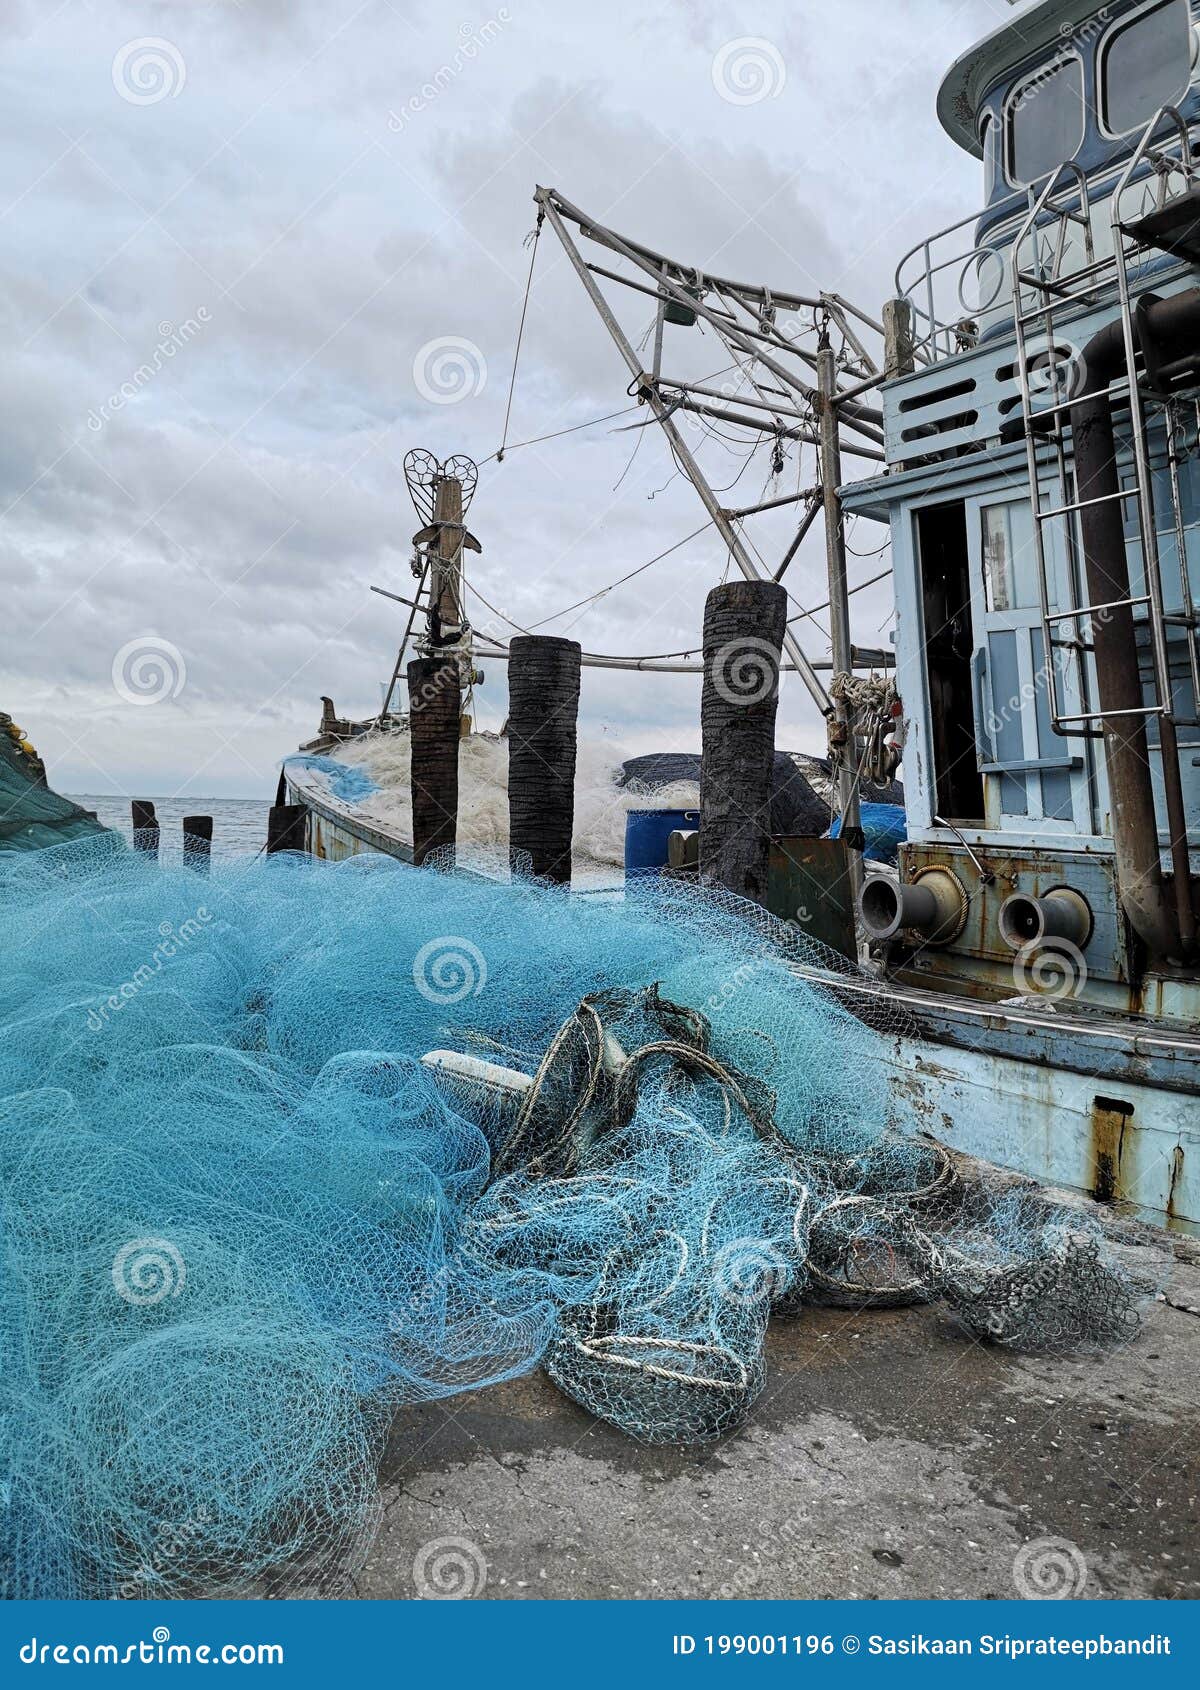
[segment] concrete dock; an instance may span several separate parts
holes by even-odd
[[[1084,1598],[1197,1598],[1200,1585],[1200,1315],[1200,1249],[1191,1241],[1117,1227],[1127,1259],[1165,1278],[1167,1301],[1154,1301],[1137,1340],[1114,1352],[1070,1358],[1025,1356],[976,1342],[937,1308],[855,1312],[815,1307],[771,1325],[766,1389],[745,1427],[718,1446],[685,1452],[642,1447],[584,1413],[540,1375],[402,1413],[393,1427],[383,1471],[381,1529],[352,1594],[365,1598],[427,1597],[439,1557],[446,1586],[483,1599],[641,1598],[1007,1598],[1028,1594],[1032,1578]]]

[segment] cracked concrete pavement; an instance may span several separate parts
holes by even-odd
[[[766,1390],[745,1427],[718,1446],[688,1451],[644,1448],[586,1414],[540,1375],[401,1413],[393,1425],[382,1472],[382,1526],[352,1593],[363,1598],[413,1597],[440,1556],[447,1588],[490,1599],[635,1598],[1011,1597],[1022,1593],[1014,1568],[1022,1547],[1055,1540],[1050,1556],[1068,1555],[1083,1598],[1195,1598],[1200,1596],[1200,1318],[1159,1300],[1135,1341],[1113,1353],[1067,1358],[1024,1356],[974,1342],[936,1308],[857,1312],[815,1307],[770,1326]],[[1200,1308],[1200,1253],[1181,1243],[1168,1288],[1173,1299]],[[1134,1253],[1158,1256],[1165,1240],[1144,1234]]]

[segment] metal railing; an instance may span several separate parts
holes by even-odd
[[[1064,164],[1048,178],[1013,242],[1013,316],[1024,421],[1040,603],[1046,647],[1048,704],[1055,732],[1100,736],[1102,712],[1087,706],[1087,628],[1092,618],[1122,608],[1146,614],[1153,666],[1155,701],[1129,713],[1168,722],[1195,722],[1198,715],[1179,716],[1174,707],[1167,626],[1178,627],[1184,635],[1195,703],[1200,705],[1200,653],[1188,565],[1187,535],[1179,477],[1179,404],[1173,398],[1148,394],[1136,378],[1138,345],[1128,267],[1146,247],[1121,218],[1126,194],[1145,161],[1153,155],[1159,208],[1167,202],[1171,181],[1181,181],[1185,190],[1197,179],[1187,126],[1174,107],[1164,107],[1150,123],[1110,197],[1112,252],[1096,259],[1088,182],[1076,165]],[[1124,339],[1126,377],[1114,387],[1128,395],[1134,476],[1131,487],[1092,500],[1074,499],[1063,425],[1081,372],[1078,348],[1057,346],[1055,314],[1086,305],[1115,283]],[[1088,603],[1081,584],[1075,517],[1083,508],[1114,499],[1135,509],[1146,591],[1102,606]],[[1172,526],[1176,543],[1181,611],[1167,613],[1162,574],[1146,405],[1163,410]],[[1052,606],[1045,528],[1051,523],[1062,524],[1066,607]],[[1080,711],[1064,710],[1054,653],[1062,649],[1076,658]],[[1073,223],[1084,228],[1084,265],[1068,270],[1066,228]],[[1166,155],[1153,138],[1168,119],[1179,144],[1179,154]],[[1046,468],[1052,467],[1055,485],[1048,505],[1042,501]],[[1058,196],[1064,177],[1077,189],[1066,202]],[[1044,345],[1031,347],[1029,329],[1040,324]],[[1051,457],[1039,459],[1039,445],[1047,444]],[[1024,256],[1031,240],[1034,248],[1028,268]],[[1049,393],[1050,403],[1038,404],[1037,397]]]
[[[1117,165],[1090,179],[1073,163],[929,235],[902,255],[895,273],[895,293],[911,302],[914,316],[918,362],[930,366],[971,349],[989,328],[1010,321],[1012,251],[1019,230],[1024,235],[1036,206],[1052,181],[1069,171],[1075,181],[1086,183],[1090,210],[1095,214],[1108,194],[1120,199],[1122,220],[1128,215],[1124,197],[1132,186],[1157,193],[1160,204],[1169,196],[1172,180],[1180,177],[1179,164],[1164,156],[1154,157],[1145,135],[1128,166]],[[1181,133],[1190,157],[1191,143],[1187,122],[1174,108],[1163,108],[1149,127],[1154,130],[1169,111],[1174,133]],[[977,231],[985,217],[990,224],[982,240]],[[1094,254],[1096,228],[1093,224],[1091,245]],[[1069,245],[1062,257],[1070,257]]]
[[[895,274],[895,294],[911,302],[914,320],[917,361],[931,365],[972,347],[982,329],[981,318],[1007,313],[1008,244],[1013,223],[1005,217],[981,243],[976,236],[982,214],[976,211],[927,237],[902,256]],[[1028,208],[1028,195],[1017,191],[988,210],[1016,214]]]

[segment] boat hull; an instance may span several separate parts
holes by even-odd
[[[337,861],[365,852],[386,855],[411,863],[413,859],[412,844],[381,827],[362,820],[352,810],[323,789],[314,776],[289,772],[286,776],[286,803],[303,806],[306,812],[305,849],[308,854],[324,860]]]

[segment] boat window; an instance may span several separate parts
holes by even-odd
[[[1083,139],[1085,122],[1082,62],[1073,56],[1056,59],[1017,88],[1009,104],[1007,118],[1007,162],[1011,179],[1022,186],[1043,178],[1077,153]]]
[[[984,164],[984,193],[985,203],[990,202],[996,190],[998,178],[997,142],[998,128],[995,118],[989,114],[984,121],[980,135]]]
[[[986,603],[988,611],[1004,611],[1034,608],[1040,603],[1035,545],[1030,507],[1022,501],[1010,501],[983,508],[982,515],[983,528],[982,549]]]
[[[987,608],[991,611],[1007,610],[1011,608],[1011,560],[1008,528],[1005,519],[1005,506],[992,506],[983,511],[983,558]]]
[[[1101,108],[1105,124],[1111,133],[1120,134],[1145,125],[1163,105],[1176,102],[1188,89],[1191,54],[1189,0],[1168,0],[1141,14],[1112,34],[1103,51],[1101,73]]]

